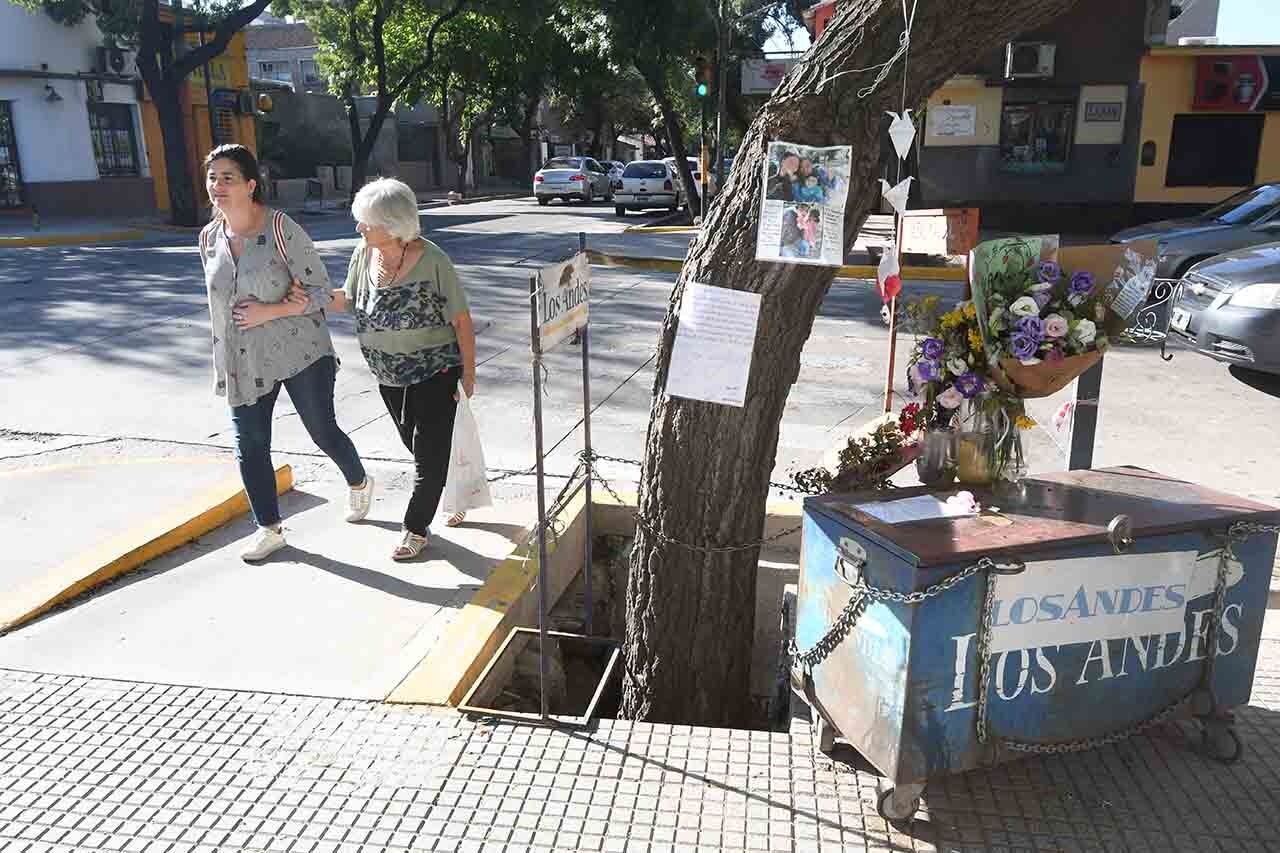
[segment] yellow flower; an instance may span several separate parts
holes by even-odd
[[[976,307],[974,303],[970,301],[965,303],[962,310],[965,317],[969,319],[976,319]]]
[[[941,316],[941,325],[944,331],[957,327],[963,324],[964,318],[960,311],[951,311]]]
[[[982,337],[980,332],[977,328],[971,327],[968,332],[968,338],[971,349],[975,352],[982,352],[984,349]]]
[[[1016,416],[1015,423],[1018,429],[1027,430],[1034,428],[1038,424],[1032,419],[1024,414]]]

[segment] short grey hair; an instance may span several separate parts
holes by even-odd
[[[352,213],[357,222],[384,228],[389,234],[399,240],[407,242],[420,236],[421,232],[416,195],[410,187],[401,181],[390,178],[380,178],[367,184],[358,191],[352,203]]]

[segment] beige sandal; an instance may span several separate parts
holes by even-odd
[[[448,518],[445,523],[447,527],[453,528],[461,525],[465,520],[466,516],[466,512],[457,512]]]
[[[415,534],[410,531],[404,530],[401,541],[393,551],[392,559],[401,562],[413,560],[419,556],[429,543],[428,537]]]

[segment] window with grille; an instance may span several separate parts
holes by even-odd
[[[313,85],[317,85],[323,83],[318,67],[317,62],[313,60],[304,60],[300,62],[300,70],[304,84]]]
[[[88,105],[90,133],[100,177],[117,176],[136,176],[140,174],[131,106],[124,104],[112,104],[94,103]]]
[[[22,184],[10,102],[0,100],[0,208],[13,208],[22,206]]]

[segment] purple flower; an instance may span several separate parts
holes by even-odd
[[[965,399],[971,399],[983,390],[984,384],[982,378],[972,372],[968,372],[959,376],[955,379],[954,386],[962,394]]]
[[[945,344],[941,339],[930,337],[924,340],[922,344],[922,353],[925,358],[936,361],[942,358],[945,351]]]
[[[917,371],[921,379],[925,382],[931,382],[939,380],[941,375],[940,367],[938,362],[927,359],[916,362]]]
[[[1056,262],[1050,261],[1044,261],[1039,266],[1039,280],[1042,282],[1056,282],[1059,278],[1061,274],[1061,268]]]
[[[1011,339],[1011,351],[1015,358],[1022,360],[1034,357],[1038,351],[1040,342],[1020,332],[1013,335]]]
[[[1044,321],[1039,317],[1024,317],[1019,320],[1017,327],[1019,332],[1038,343],[1044,339],[1045,335],[1045,328]]]
[[[1092,290],[1095,280],[1093,274],[1086,271],[1080,271],[1072,275],[1070,282],[1070,292],[1074,294],[1085,294]]]

